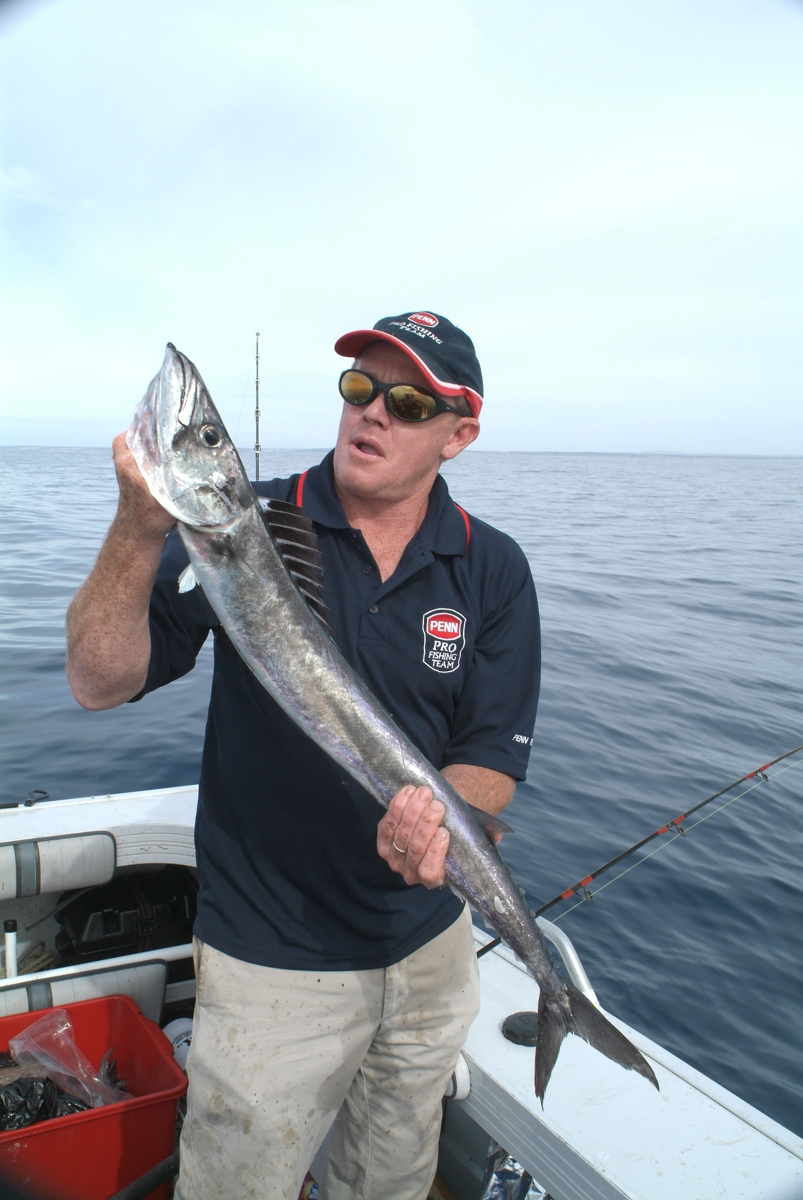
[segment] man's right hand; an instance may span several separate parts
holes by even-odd
[[[149,601],[166,537],[176,520],[154,499],[126,443],[126,434],[120,434],[112,444],[120,494],[117,512],[90,575],[74,597],[67,614],[67,675],[74,697],[83,707],[95,710],[115,707],[134,697],[145,685],[150,657]]]

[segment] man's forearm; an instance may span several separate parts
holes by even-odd
[[[149,602],[164,543],[164,536],[145,538],[118,517],[112,525],[91,573],[76,595],[67,613],[67,676],[74,696],[83,707],[95,710],[111,708],[126,702],[144,686],[150,657]]]
[[[105,709],[123,704],[144,687],[150,658],[149,603],[166,536],[176,519],[155,500],[128,447],[125,433],[114,438],[113,452],[120,493],[117,513],[92,571],[74,599],[67,613],[67,676],[75,698],[84,708]]]
[[[447,765],[441,773],[467,802],[494,815],[503,811],[511,801],[515,792],[516,782],[511,776],[494,770],[465,764]]]

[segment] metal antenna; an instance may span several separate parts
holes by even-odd
[[[255,456],[255,478],[257,482],[260,478],[260,455],[261,451],[259,426],[260,420],[259,389],[259,341],[260,335],[258,331],[256,334],[256,357],[255,392],[255,444],[254,448]]]

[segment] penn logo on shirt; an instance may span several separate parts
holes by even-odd
[[[423,617],[424,648],[423,661],[431,669],[439,673],[447,673],[455,671],[459,666],[465,642],[465,629],[466,619],[463,614],[451,609],[440,608],[427,611]]]
[[[409,320],[418,324],[422,324],[434,329],[439,323],[439,319],[432,314],[424,312],[418,312],[410,316]]]

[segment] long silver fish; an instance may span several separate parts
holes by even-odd
[[[654,1072],[640,1053],[592,1003],[557,973],[529,909],[476,813],[410,741],[344,659],[326,629],[320,593],[322,566],[312,525],[294,505],[272,500],[264,512],[248,481],[243,465],[195,366],[169,343],[163,365],[138,407],[126,440],[154,497],[178,520],[178,529],[192,564],[182,578],[182,589],[199,582],[233,644],[260,682],[286,713],[384,807],[404,785],[427,786],[446,809],[443,824],[451,834],[446,869],[449,884],[472,904],[521,959],[540,987],[534,1092],[542,1100],[564,1036],[572,1031],[623,1067],[637,1071],[658,1087]]]

